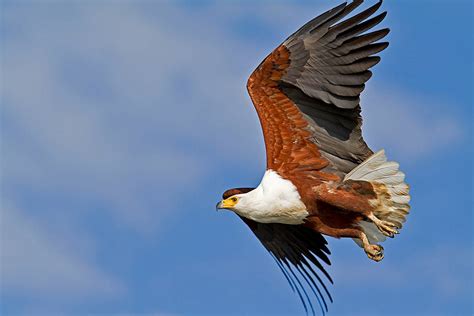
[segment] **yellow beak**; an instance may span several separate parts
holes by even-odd
[[[230,198],[229,199],[223,200],[216,205],[216,210],[221,209],[229,209],[234,207],[236,203],[237,202]]]

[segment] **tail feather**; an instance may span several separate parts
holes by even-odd
[[[409,202],[410,202],[409,187],[405,182],[405,174],[399,170],[399,163],[387,160],[384,150],[380,150],[368,158],[345,176],[344,181],[353,180],[367,181],[371,183],[377,195],[377,199],[375,203],[375,209],[373,212],[379,219],[390,222],[400,229],[405,221],[410,209]],[[387,238],[378,230],[372,222],[361,221],[360,226],[366,234],[370,242],[374,243],[383,241]]]

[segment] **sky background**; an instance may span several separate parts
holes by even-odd
[[[303,308],[276,265],[247,227],[231,212],[215,212],[215,206],[225,188],[257,185],[265,169],[265,155],[259,122],[245,88],[246,78],[267,54],[304,23],[340,1],[201,1],[1,1],[1,10],[1,275],[0,314],[85,315],[141,314],[162,315],[303,315]],[[380,263],[370,262],[353,241],[328,238],[333,264],[328,269],[336,283],[329,288],[335,298],[328,315],[471,315],[473,311],[473,177],[473,6],[471,1],[386,1],[383,6],[389,13],[382,26],[390,27],[389,46],[362,96],[365,139],[374,151],[385,147],[389,159],[399,161],[411,187],[412,211],[401,235],[384,243],[385,259]]]

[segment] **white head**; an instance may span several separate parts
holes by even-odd
[[[288,180],[282,178],[275,172],[271,170],[267,170],[259,186],[255,189],[245,188],[227,190],[223,195],[223,200],[216,205],[217,209],[228,209],[242,216],[258,222],[267,223],[301,224],[303,220],[308,214],[306,207],[302,201],[296,187]]]
[[[227,209],[238,212],[239,214],[239,210],[243,210],[247,207],[251,207],[251,200],[248,196],[248,193],[254,190],[254,188],[235,188],[227,190],[223,194],[223,199],[216,205],[216,209]]]

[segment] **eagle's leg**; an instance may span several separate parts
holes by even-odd
[[[371,190],[372,186],[369,182],[361,181],[357,181],[349,180],[335,187],[332,187],[326,184],[323,184],[315,188],[315,192],[318,194],[317,199],[348,212],[357,213],[361,215],[365,219],[373,222],[381,233],[388,237],[393,238],[395,234],[398,234],[397,225],[391,222],[379,219],[374,213],[376,207],[369,202],[373,201],[377,199],[375,192]]]
[[[370,244],[367,237],[365,233],[361,233],[359,239],[361,240],[364,250],[366,253],[369,259],[371,259],[377,262],[382,260],[384,257],[384,248],[380,245],[374,244]]]
[[[356,227],[346,228],[338,228],[329,226],[322,221],[319,217],[315,216],[307,218],[305,226],[309,227],[323,234],[337,238],[350,238],[359,239],[361,242],[365,252],[369,258],[375,261],[381,261],[384,257],[384,250],[382,246],[375,244],[370,244],[366,234],[361,229]]]
[[[374,223],[381,233],[388,237],[393,238],[395,234],[399,233],[396,225],[392,223],[387,221],[381,220],[377,217],[376,217],[371,211],[367,217]]]

